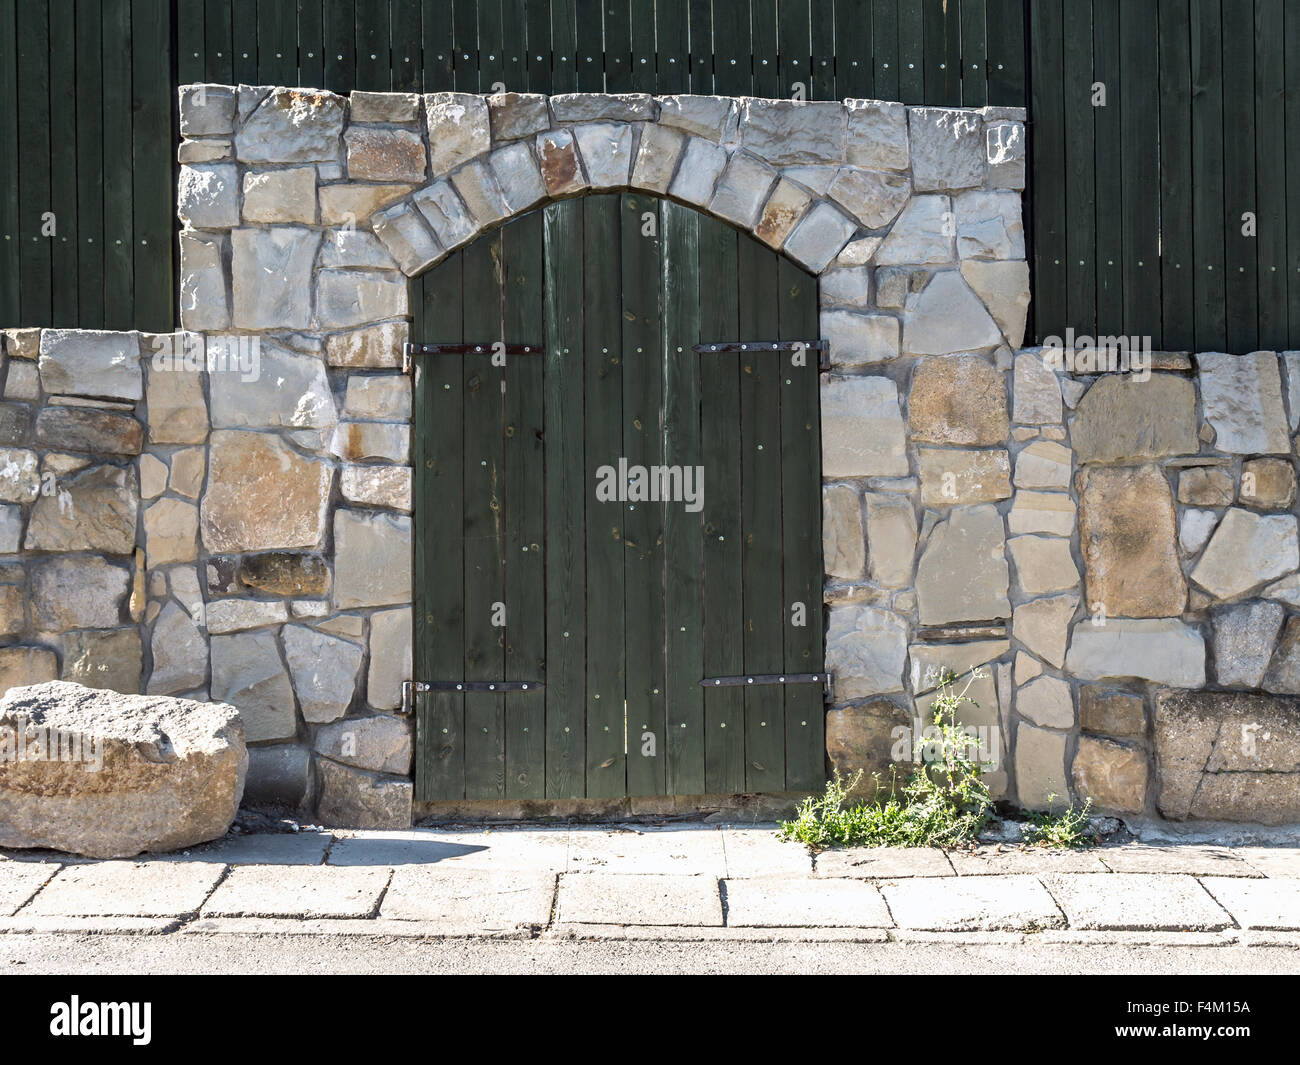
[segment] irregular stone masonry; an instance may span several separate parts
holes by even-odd
[[[929,702],[929,668],[984,669],[965,714],[988,735],[996,794],[1032,807],[1088,795],[1105,809],[1158,812],[1152,773],[1161,740],[1149,722],[1160,686],[1300,690],[1300,583],[1291,434],[1300,422],[1300,353],[1155,357],[1141,384],[1091,358],[1049,361],[1021,347],[1029,295],[1022,226],[1023,114],[1015,109],[944,110],[870,101],[816,103],[711,97],[353,94],[266,87],[181,87],[181,326],[177,337],[22,330],[7,333],[0,476],[2,683],[54,676],[143,680],[145,690],[227,699],[242,710],[250,744],[249,795],[315,809],[338,824],[402,825],[411,819],[410,722],[393,714],[411,667],[410,384],[400,371],[409,318],[407,279],[510,218],[560,197],[632,188],[666,196],[727,220],[816,274],[831,366],[821,390],[829,664],[838,677],[828,745],[836,768],[884,764],[898,739],[892,733]],[[1127,698],[1125,714],[1090,710]]]

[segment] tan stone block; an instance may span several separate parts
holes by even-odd
[[[1140,814],[1144,810],[1148,778],[1148,761],[1144,751],[1107,740],[1081,735],[1073,766],[1073,780],[1079,800],[1091,799],[1100,810]]]
[[[1009,429],[1005,376],[984,359],[974,355],[937,357],[921,361],[914,372],[908,403],[909,432],[912,440],[920,442],[980,446],[997,445],[1005,442]]]

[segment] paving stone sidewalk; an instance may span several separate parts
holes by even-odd
[[[419,829],[395,832],[316,832],[236,836],[183,853],[125,861],[90,861],[45,853],[0,851],[0,933],[98,932],[323,934],[440,937],[721,938],[997,941],[1035,936],[1048,940],[1291,946],[1300,951],[1300,847],[1128,843],[1073,853],[990,845],[970,851],[863,849],[811,853],[801,846],[778,841],[772,826],[694,826]]]

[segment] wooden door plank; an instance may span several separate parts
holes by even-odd
[[[42,232],[50,210],[50,71],[48,11],[44,5],[29,3],[17,5],[17,99],[20,171],[17,195],[20,206],[18,238],[20,242],[21,305],[19,326],[47,326],[52,324],[52,287],[50,238]],[[126,76],[129,87],[129,6],[125,11],[127,27]],[[128,232],[126,263],[130,271],[130,245]],[[129,97],[122,101],[129,117]]]
[[[1259,198],[1257,210],[1258,233],[1257,244],[1258,346],[1265,350],[1282,350],[1290,346],[1288,330],[1286,236],[1287,232],[1285,94],[1284,50],[1286,45],[1283,0],[1255,0],[1255,129],[1254,146]]]
[[[962,106],[961,87],[961,4],[948,0],[923,0],[925,103],[936,106],[953,107]]]
[[[898,8],[900,0],[872,0],[874,83],[873,96],[882,100],[900,101],[899,53],[899,27]]]
[[[49,205],[57,224],[55,234],[49,238],[52,278],[52,303],[50,325],[61,327],[81,327],[78,303],[78,254],[80,242],[77,189],[78,168],[83,164],[77,155],[77,59],[73,0],[49,3],[50,67],[49,121],[56,134],[51,137]],[[164,194],[164,202],[170,206],[170,197]],[[170,281],[168,277],[166,293],[170,296]]]
[[[1065,179],[1068,198],[1066,202],[1067,322],[1081,334],[1097,335],[1096,212],[1096,184],[1094,140],[1092,3],[1084,0],[1072,0],[1064,4],[1063,38],[1066,43],[1064,67],[1065,145]],[[1108,96],[1109,106],[1118,106],[1118,101]]]
[[[527,91],[528,83],[526,44],[527,12],[527,0],[502,0],[502,32],[501,39],[502,61],[502,80],[509,91]]]
[[[349,93],[356,85],[355,10],[353,0],[324,0],[324,43],[326,88],[339,93]]]
[[[103,178],[104,243],[104,326],[114,331],[135,328],[134,311],[133,233],[134,209],[130,169],[120,163],[121,154],[132,141],[131,85],[131,12],[128,4],[116,4],[103,8],[103,65],[102,128],[106,162]]]
[[[1093,108],[1093,176],[1096,200],[1095,229],[1096,250],[1095,254],[1096,334],[1118,335],[1124,332],[1123,217],[1123,188],[1128,175],[1123,150],[1121,117],[1136,100],[1128,95],[1126,80],[1128,72],[1120,69],[1119,0],[1093,0],[1093,81],[1102,83],[1106,88],[1107,106]],[[1142,149],[1149,153],[1150,144]]]
[[[237,84],[258,84],[257,0],[230,0],[232,35],[233,76]]]
[[[505,655],[505,680],[545,681],[544,459],[543,386],[544,354],[538,353],[509,357],[506,368],[505,495],[505,564],[507,617]],[[504,227],[504,336],[506,344],[537,344],[544,338],[543,289],[545,268],[542,213],[532,212]],[[545,798],[545,693],[540,691],[508,694],[505,700],[506,797],[511,798]]]
[[[21,229],[20,224],[20,197],[14,193],[20,188],[19,129],[17,107],[0,108],[0,186],[11,191],[0,198],[0,321],[21,325],[20,266]],[[7,100],[17,100],[18,41],[15,4],[0,9],[0,91]],[[97,84],[92,102],[97,114],[101,101]],[[94,127],[97,138],[98,128],[97,121]],[[98,17],[98,3],[94,9]],[[98,53],[98,39],[94,49]]]
[[[793,354],[778,354],[781,398],[781,494],[784,577],[784,670],[788,673],[820,673],[823,668],[823,601],[822,586],[819,376],[816,355],[808,354],[799,366]],[[786,770],[785,791],[819,791],[825,779],[825,738],[823,689],[814,685],[791,685],[784,690]],[[778,258],[779,340],[810,340],[818,337],[817,282],[788,260]]]
[[[630,490],[624,523],[626,700],[628,767],[628,795],[661,795],[665,791],[664,598],[664,502],[636,501]],[[661,220],[658,199],[639,195],[624,195],[620,206],[622,300],[623,452],[629,468],[638,465],[648,468],[662,464],[661,410],[662,398],[661,316],[659,278]]]
[[[95,57],[94,62],[78,63],[76,78],[77,231],[78,235],[76,254],[78,301],[78,327],[86,329],[99,329],[104,327],[104,242],[103,213],[102,68],[98,58],[102,55],[102,9],[98,0],[78,0],[76,7],[76,53],[79,58]],[[7,242],[0,250],[0,318],[17,321],[16,308],[11,316],[5,315],[3,289],[9,263],[4,256],[13,242]],[[199,40],[198,72],[201,81],[203,68],[202,11],[196,17]],[[5,117],[0,117],[0,160],[5,159]],[[6,206],[17,207],[14,197],[5,197],[0,206],[0,218]],[[0,42],[0,71],[4,63],[4,46]],[[5,233],[12,232],[7,221],[0,228]]]
[[[415,512],[416,516],[414,662],[416,680],[450,680],[464,677],[463,451],[463,376],[460,360],[450,356],[417,359],[415,364],[413,448]],[[461,799],[465,794],[465,696],[451,692],[433,692],[417,699],[416,800]],[[420,293],[412,335],[418,342],[462,342],[463,253],[455,253],[415,282]]]
[[[987,60],[988,44],[985,0],[962,0],[960,8],[960,89],[961,107],[982,107],[988,103],[989,89]]]
[[[640,3],[631,0],[629,7],[630,21],[630,31],[629,84],[632,92],[663,92],[657,83],[656,62],[656,16],[654,4]]]
[[[834,6],[828,0],[823,0],[812,8],[811,29],[810,88],[810,98],[818,100],[843,100],[836,87],[835,40]]]
[[[713,0],[712,25],[712,40],[714,83],[713,93],[726,96],[749,96],[753,90],[752,65],[753,55],[750,36],[749,5],[741,0]]]
[[[779,673],[783,668],[783,631],[787,612],[783,601],[782,570],[780,361],[774,352],[740,353],[741,404],[742,566],[744,589],[744,670],[748,673]],[[778,792],[784,789],[784,699],[780,687],[761,686],[745,689],[745,734],[746,792]],[[775,335],[779,329],[777,255],[751,239],[741,236],[738,252],[740,339],[764,340]]]
[[[426,93],[451,91],[455,90],[453,31],[453,11],[450,3],[426,5],[422,13],[423,59],[423,86]]]
[[[1120,5],[1120,54],[1123,82],[1121,129],[1123,157],[1123,207],[1122,212],[1124,333],[1151,336],[1156,349],[1164,347],[1161,341],[1159,257],[1160,249],[1160,206],[1159,153],[1151,150],[1159,141],[1159,112],[1150,105],[1160,94],[1157,65],[1149,61],[1152,43],[1158,40],[1156,5],[1146,3]]]
[[[925,51],[923,11],[919,0],[898,0],[898,30],[899,100],[910,105],[926,104],[924,73]]]
[[[712,0],[689,0],[689,44],[691,56],[690,73],[690,93],[711,95],[714,91],[712,9]]]
[[[506,64],[503,54],[504,32],[502,0],[478,0],[479,68],[481,91],[490,92],[499,85],[506,85]]]
[[[988,104],[998,106],[1026,106],[1025,0],[987,0]],[[1040,15],[1042,7],[1057,8],[1055,0],[1033,0],[1031,11],[1031,26]],[[1048,12],[1051,27],[1060,27],[1060,15],[1055,11]],[[1055,73],[1059,76],[1059,66]]]
[[[835,7],[835,18],[837,94],[843,98],[866,99],[875,98],[874,83],[873,32],[871,4],[838,2]]]
[[[234,84],[233,41],[232,14],[230,0],[205,0],[204,7],[205,80],[216,84]]]
[[[601,5],[604,27],[604,57],[605,91],[614,93],[630,92],[632,88],[632,79],[630,65],[632,45],[631,15],[628,0],[603,0]],[[585,48],[578,58],[585,68],[587,57]]]
[[[575,0],[551,0],[551,63],[552,93],[562,93],[579,91],[579,66],[576,59],[581,34],[596,30],[596,41],[599,41],[599,18],[598,13],[594,26],[584,26],[579,16]]]
[[[568,200],[545,207],[546,273],[546,357],[545,376],[547,621],[546,626],[546,798],[578,798],[584,795],[585,731],[583,720],[586,628],[583,591],[586,581],[582,538],[573,536],[569,502],[583,498],[585,473],[582,435],[576,428],[582,424],[583,349],[581,272],[572,267],[583,258],[582,201]]]
[[[1221,0],[1191,0],[1192,142],[1193,173],[1192,196],[1193,208],[1195,351],[1227,351],[1225,292],[1225,242],[1223,222],[1224,184],[1222,31]]]
[[[563,54],[563,65],[565,72],[565,84],[573,84],[578,92],[604,92],[606,84],[603,34],[604,0],[576,0],[575,16],[576,24],[572,29],[568,46]]]
[[[772,0],[753,0],[750,5],[753,95],[760,97],[777,98],[789,95],[783,86],[782,62],[779,23],[777,15],[777,4]]]
[[[455,87],[457,92],[480,93],[485,91],[480,74],[478,55],[478,0],[454,0],[453,17],[453,51]]]
[[[528,92],[550,93],[552,84],[551,51],[551,4],[530,2],[527,6],[526,29]]]
[[[1194,166],[1192,156],[1192,105],[1190,43],[1190,12],[1188,0],[1161,0],[1159,7],[1159,34],[1160,228],[1161,346],[1167,350],[1191,350],[1195,342],[1194,288],[1197,272],[1194,257],[1192,178]]]
[[[295,5],[262,3],[257,6],[257,67],[259,84],[292,86],[297,84],[297,25]]]
[[[1030,312],[1033,317],[1033,335],[1040,341],[1047,335],[1062,335],[1069,322],[1068,293],[1065,152],[1062,0],[1041,0],[1033,17],[1031,136],[1032,142],[1029,160],[1034,195],[1029,203],[1033,232],[1033,295]],[[990,46],[994,32],[994,6],[988,7]]]
[[[464,394],[464,484],[465,680],[492,681],[504,679],[504,638],[501,611],[505,604],[503,511],[505,486],[502,368],[494,364],[491,352],[463,355]],[[477,692],[466,695],[466,799],[503,798],[505,778],[504,695]],[[464,327],[466,343],[492,343],[502,337],[502,236],[499,230],[470,244],[464,251]]]
[[[812,57],[810,0],[783,0],[779,5],[778,28],[778,44],[780,61],[778,95],[785,97],[791,97],[795,83],[801,84],[804,98],[812,98],[811,69],[810,61]]]
[[[134,311],[130,327],[161,333],[171,331],[174,322],[173,261],[174,198],[172,128],[173,87],[170,77],[171,46],[169,6],[166,0],[132,0],[132,137]]]
[[[703,516],[704,676],[736,676],[744,671],[744,611],[741,554],[741,464],[739,354],[700,355],[701,450],[709,459]],[[740,336],[737,246],[738,234],[719,220],[702,216],[699,222],[700,343],[736,341]],[[731,794],[745,791],[744,692],[735,686],[705,690],[705,753],[706,793]]]
[[[300,0],[298,7],[298,85],[306,87],[323,87],[325,83],[324,26],[324,0]]]
[[[663,460],[666,466],[699,471],[703,476],[695,482],[699,500],[669,503],[665,516],[665,593],[667,733],[666,738],[667,793],[677,795],[705,794],[705,737],[703,693],[699,683],[703,675],[703,570],[702,515],[699,508],[711,484],[712,456],[705,456],[701,447],[700,356],[692,350],[700,335],[699,212],[665,201],[661,214],[663,230],[662,281],[664,382]]]
[[[689,5],[687,0],[658,0],[655,5],[656,67],[656,91],[665,94],[687,93],[690,87]]]
[[[1258,301],[1257,268],[1258,236],[1246,230],[1246,214],[1254,216],[1257,232],[1259,207],[1256,183],[1255,153],[1258,134],[1255,123],[1255,32],[1252,5],[1230,5],[1222,24],[1223,74],[1223,124],[1224,178],[1223,225],[1225,249],[1225,301],[1226,351],[1246,352],[1258,349]]]
[[[422,78],[421,53],[422,18],[420,0],[391,0],[391,68],[390,80],[393,91],[410,92],[420,92]]]
[[[1286,53],[1284,59],[1286,83],[1286,173],[1288,210],[1287,219],[1288,332],[1289,344],[1293,347],[1300,344],[1300,205],[1300,158],[1300,12],[1292,5],[1287,5],[1284,14]]]
[[[625,694],[624,561],[623,528],[627,502],[600,499],[595,492],[600,467],[616,467],[623,450],[623,376],[620,262],[620,197],[602,194],[583,201],[585,219],[583,276],[585,373],[585,480],[582,499],[570,509],[577,517],[585,504],[586,611],[589,621],[586,652],[586,796],[608,798],[627,794],[627,734],[624,718]]]
[[[355,0],[356,90],[383,92],[390,91],[392,87],[389,36],[390,29],[388,0]]]
[[[206,81],[204,62],[204,5],[200,3],[189,5],[177,5],[175,19],[177,47],[177,59],[176,72],[178,84],[188,84]],[[84,7],[78,0],[74,0],[76,8],[74,15],[78,40],[82,38],[82,21],[85,16]],[[91,54],[78,46],[77,54],[83,57],[90,54],[99,55],[98,51]],[[99,11],[96,10],[93,25],[97,28],[99,24]]]

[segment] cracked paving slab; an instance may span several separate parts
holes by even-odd
[[[1036,878],[1022,875],[996,876],[961,878],[914,878],[906,881],[881,883],[881,891],[899,928],[932,931],[1015,931],[1036,928],[1058,928],[1065,924],[1064,918],[1050,894]]]
[[[225,865],[163,861],[112,861],[64,867],[19,913],[24,917],[47,916],[93,916],[176,917],[197,912],[225,872]]]
[[[1232,918],[1191,875],[1179,874],[1136,874],[1113,873],[1044,877],[1044,882],[1068,918],[1071,928],[1094,930],[1218,931],[1233,926]]]
[[[250,865],[233,868],[201,910],[204,917],[239,916],[325,918],[367,918],[374,915],[390,878],[389,868],[332,868],[321,866]]]
[[[447,934],[487,933],[546,927],[550,921],[556,890],[556,874],[549,872],[510,870],[502,871],[416,867],[397,867],[379,912],[380,919],[434,923]]]

